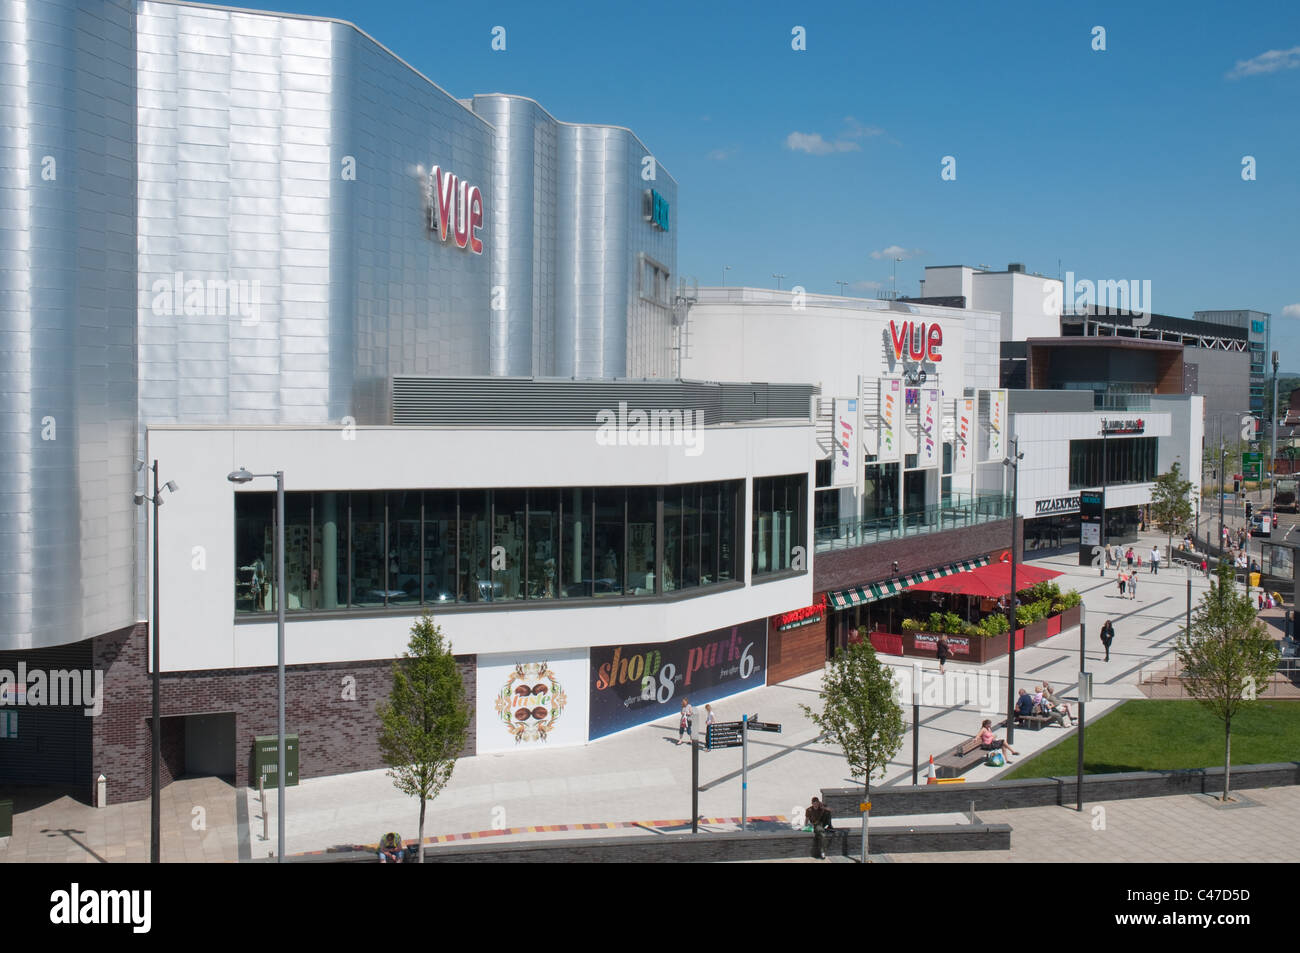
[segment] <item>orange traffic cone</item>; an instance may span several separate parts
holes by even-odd
[[[934,770],[934,760],[933,755],[929,755],[929,763],[927,775],[927,784],[934,783],[935,779]]]

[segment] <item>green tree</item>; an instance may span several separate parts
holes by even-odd
[[[1193,508],[1191,500],[1192,483],[1182,478],[1179,464],[1174,462],[1169,472],[1158,476],[1151,489],[1151,500],[1148,510],[1152,524],[1167,534],[1166,557],[1170,554],[1173,533],[1186,529],[1193,516]]]
[[[1276,670],[1279,653],[1277,645],[1258,618],[1249,596],[1236,591],[1233,565],[1221,560],[1210,589],[1193,612],[1190,632],[1183,633],[1175,648],[1182,670],[1182,681],[1189,694],[1220,719],[1225,726],[1225,769],[1223,799],[1227,801],[1230,787],[1231,739],[1231,720],[1246,706],[1254,702],[1261,688]]]
[[[398,790],[420,799],[419,832],[419,863],[424,862],[424,835],[427,804],[439,794],[452,775],[456,759],[463,749],[470,721],[470,709],[466,700],[463,682],[450,646],[428,612],[413,624],[407,652],[393,664],[393,686],[389,699],[378,706],[381,753]]]
[[[896,695],[896,687],[890,668],[880,662],[864,632],[862,640],[839,652],[827,663],[819,696],[824,705],[820,713],[803,704],[799,708],[821,729],[823,742],[839,746],[846,757],[852,778],[863,778],[866,801],[870,799],[870,781],[873,775],[883,775],[890,760],[901,748],[906,727]],[[864,855],[867,830],[864,816]]]

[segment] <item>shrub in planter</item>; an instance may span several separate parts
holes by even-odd
[[[902,621],[901,626],[904,632],[914,633],[918,631],[922,631],[924,628],[923,624],[918,620],[908,618]]]
[[[963,619],[955,613],[948,612],[943,615],[943,628],[941,631],[948,634],[961,634],[965,623]]]
[[[1074,608],[1081,604],[1082,600],[1080,593],[1076,590],[1071,590],[1062,596],[1060,600],[1066,609]]]
[[[1059,602],[1052,605],[1050,611],[1050,615],[1054,616],[1062,614],[1066,610],[1066,606],[1062,603]]]

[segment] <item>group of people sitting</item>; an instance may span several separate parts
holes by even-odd
[[[1015,708],[1017,716],[1042,716],[1047,718],[1050,723],[1065,727],[1067,717],[1072,727],[1075,721],[1068,705],[1059,701],[1052,692],[1050,684],[1045,682],[1041,685],[1035,685],[1032,693],[1023,688],[1019,689],[1019,694]]]

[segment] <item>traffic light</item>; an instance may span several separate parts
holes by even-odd
[[[1251,519],[1253,512],[1253,503],[1248,500],[1245,504],[1245,515],[1247,520]]]

